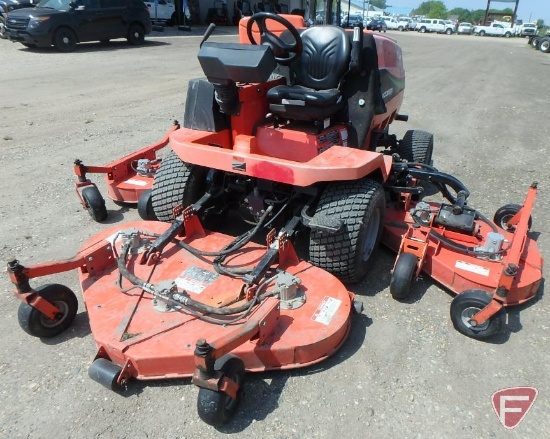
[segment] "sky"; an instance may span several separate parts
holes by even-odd
[[[546,24],[550,24],[550,0],[519,0],[517,18],[526,21],[534,21],[538,19],[543,19]],[[487,5],[487,0],[442,0],[448,10],[458,7],[464,8],[470,10],[486,9]],[[387,0],[386,4],[396,7],[407,7],[414,8],[419,6],[424,0]],[[499,2],[495,0],[491,2],[491,8],[499,10],[507,8],[514,9],[516,3]]]

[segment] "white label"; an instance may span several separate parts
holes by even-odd
[[[125,183],[130,184],[138,186],[145,186],[149,183],[147,182],[142,180],[130,179],[129,179],[125,181],[127,182]]]
[[[217,273],[208,271],[194,266],[191,266],[179,275],[175,280],[176,285],[180,288],[192,293],[199,294],[201,293],[220,276]]]
[[[314,313],[312,319],[317,322],[327,325],[329,325],[332,319],[333,318],[342,302],[343,301],[327,296],[326,295]]]
[[[455,266],[457,268],[470,272],[478,274],[483,276],[488,277],[491,271],[487,268],[466,262],[458,260],[457,259]]]

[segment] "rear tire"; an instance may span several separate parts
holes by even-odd
[[[381,237],[385,204],[384,192],[380,184],[367,178],[362,180],[338,182],[329,184],[324,190],[316,209],[316,215],[326,216],[343,220],[344,224],[338,232],[334,233],[323,232],[318,230],[311,230],[309,248],[310,259],[313,264],[332,273],[343,281],[352,283],[360,281],[366,274],[370,267],[372,254],[378,245]]]
[[[539,44],[539,50],[544,53],[549,53],[550,51],[550,39],[543,39],[545,40],[541,40]]]
[[[159,221],[172,222],[175,218],[173,211],[175,207],[182,205],[186,207],[197,201],[204,193],[206,189],[206,176],[208,171],[206,168],[189,164],[184,162],[172,150],[162,161],[160,166],[155,175],[152,191],[152,205],[154,214]]]
[[[71,29],[64,27],[57,29],[54,35],[54,46],[58,51],[67,53],[75,50],[77,45],[77,38],[75,33]]]
[[[5,18],[2,16],[0,16],[0,39],[5,39],[7,38],[5,32]]]
[[[136,23],[135,23],[130,26],[127,39],[130,44],[134,46],[138,46],[143,44],[145,39],[145,32],[142,26]]]
[[[397,152],[401,158],[405,159],[410,162],[426,164],[430,165],[432,163],[432,159],[434,144],[434,137],[431,133],[420,130],[408,130],[399,144],[398,143]]]

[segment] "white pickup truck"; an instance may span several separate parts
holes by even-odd
[[[472,32],[476,35],[483,36],[487,35],[492,36],[502,36],[508,38],[514,36],[514,29],[510,27],[506,27],[499,23],[492,23],[488,26],[475,26]]]

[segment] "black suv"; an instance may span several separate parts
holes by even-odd
[[[53,45],[58,51],[69,52],[74,50],[78,42],[95,41],[107,42],[111,39],[126,38],[133,45],[143,44],[145,34],[151,32],[151,22],[148,9],[142,0],[42,0],[33,8],[27,8],[13,11],[8,13],[5,31],[6,35],[11,41],[19,42],[28,47],[49,47]]]
[[[32,7],[40,0],[0,0],[0,38],[5,38],[5,28],[7,13],[13,10],[24,8]]]

